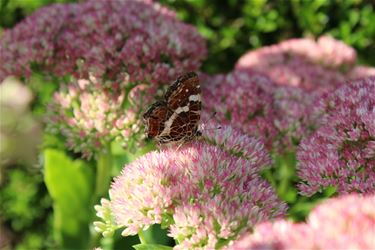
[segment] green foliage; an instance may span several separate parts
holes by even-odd
[[[173,239],[168,237],[167,235],[167,231],[166,229],[162,229],[160,225],[153,225],[147,230],[143,232],[144,238],[146,242],[156,244],[164,245],[169,245],[172,243]]]
[[[375,26],[370,24],[375,22],[374,6],[371,1],[363,0],[334,0],[330,1],[322,0],[307,1],[303,0],[290,0],[286,1],[272,0],[255,0],[249,1],[241,0],[215,1],[201,0],[180,1],[172,0],[162,0],[161,2],[168,5],[177,11],[178,16],[183,20],[196,26],[201,34],[208,40],[209,55],[203,66],[204,71],[210,73],[216,73],[230,71],[239,57],[249,50],[263,46],[273,44],[289,38],[305,36],[317,37],[324,34],[329,34],[352,46],[359,51],[360,60],[366,63],[375,65],[375,58],[365,57],[370,53],[375,54]]]
[[[288,204],[288,218],[294,221],[304,221],[310,212],[319,202],[332,196],[336,193],[332,187],[327,189],[310,197],[303,196],[298,193],[297,185],[300,181],[296,174],[296,170],[297,160],[294,152],[287,152],[281,155],[273,155],[273,164],[271,168],[263,171],[262,175],[276,190],[279,197]]]
[[[77,160],[73,161],[67,157],[64,153],[56,150],[48,149],[44,151],[45,165],[45,182],[49,192],[53,200],[54,216],[54,230],[56,241],[66,248],[83,248],[87,247],[89,238],[89,223],[92,216],[93,204],[92,196],[94,188],[94,174],[91,167],[82,160]]]
[[[49,4],[56,3],[61,3],[74,2],[74,0],[0,0],[0,27],[12,27],[16,23],[23,19],[25,16],[29,15],[37,9]]]
[[[46,191],[46,187],[44,186],[42,174],[36,169],[24,169],[19,167],[15,167],[7,170],[7,177],[1,187],[0,192],[0,218],[4,224],[9,225],[12,231],[17,234],[17,249],[42,249],[48,245],[53,245],[52,239],[49,238],[47,233],[49,230],[49,220],[51,208],[51,200]]]
[[[163,246],[165,245],[151,244],[139,244],[132,247],[137,250],[171,250],[172,248],[173,247]]]

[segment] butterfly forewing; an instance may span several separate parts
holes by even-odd
[[[146,132],[149,138],[155,138],[160,143],[166,143],[180,141],[187,141],[192,139],[199,134],[198,125],[200,119],[201,105],[201,91],[198,76],[193,71],[179,77],[168,89],[163,99],[165,100],[154,103],[143,116],[146,127]]]
[[[174,110],[178,109],[180,107],[184,107],[188,105],[191,99],[195,99],[199,98],[200,103],[200,97],[201,93],[198,75],[194,72],[190,72],[186,74],[179,77],[168,89],[165,95],[165,99],[169,107]]]

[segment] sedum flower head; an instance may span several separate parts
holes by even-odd
[[[27,76],[31,74],[32,66],[37,66],[41,69],[59,76],[71,74],[78,78],[86,78],[90,72],[96,77],[109,79],[117,81],[122,78],[121,74],[125,72],[130,76],[130,81],[144,81],[156,83],[167,83],[184,72],[195,70],[199,67],[206,54],[205,43],[203,39],[193,27],[177,20],[174,12],[151,1],[138,1],[132,0],[116,1],[92,0],[74,4],[56,4],[40,9],[13,28],[5,31],[0,41],[0,61],[5,62],[0,67],[0,80],[8,75]]]
[[[178,149],[174,148],[165,149],[159,152],[154,151],[147,154],[125,167],[120,176],[115,179],[110,191],[110,199],[111,209],[117,225],[124,227],[123,235],[133,235],[153,224],[161,224],[165,227],[169,227],[169,235],[178,242],[176,249],[194,248],[199,249],[208,249],[225,245],[228,241],[236,238],[240,233],[250,229],[256,222],[271,219],[283,215],[287,207],[277,197],[270,185],[259,177],[258,171],[266,166],[258,166],[270,162],[269,155],[259,151],[264,151],[263,146],[258,142],[252,141],[253,148],[241,148],[241,137],[231,141],[216,141],[216,137],[204,134],[205,140],[210,137],[210,142],[197,141],[186,144]],[[231,136],[236,138],[239,134],[234,132]],[[232,129],[224,128],[226,134]],[[233,152],[241,152],[241,155],[233,154]],[[250,141],[255,139],[246,138]]]
[[[375,249],[375,243],[374,239],[375,229],[375,196],[362,197],[357,194],[328,200],[313,210],[308,218],[307,223],[294,223],[284,220],[280,220],[273,223],[269,222],[262,223],[256,226],[253,233],[244,235],[230,246],[227,250],[262,249],[281,250],[290,249]]]
[[[314,239],[310,228],[305,224],[296,224],[288,221],[282,220],[278,220],[274,222],[264,222],[257,225],[256,226],[253,233],[247,233],[242,236],[237,240],[233,242],[230,246],[225,249],[229,250],[236,250],[259,249],[279,250],[288,249],[314,249]]]
[[[273,105],[273,92],[274,84],[269,79],[262,75],[250,72],[234,71],[226,75],[219,75],[206,79],[206,83],[203,95],[203,101],[205,108],[208,112],[216,112],[215,118],[222,124],[229,124],[235,128],[240,130],[244,133],[261,138],[268,148],[271,148],[273,141],[278,133],[273,121],[276,115]],[[203,115],[208,117],[211,113],[207,113]]]
[[[257,169],[255,170],[260,171],[270,166],[272,162],[263,143],[259,140],[255,138],[242,133],[238,130],[235,129],[230,126],[221,126],[219,130],[217,124],[213,123],[208,123],[210,124],[205,125],[203,136],[206,142],[212,145],[219,147],[224,151],[232,155],[245,159],[252,164],[252,169]]]
[[[315,238],[320,240],[322,245],[321,249],[325,248],[338,249],[375,249],[375,243],[374,239],[375,231],[375,196],[371,195],[363,196],[359,194],[353,194],[329,200],[318,206],[309,215],[307,223],[317,236]]]
[[[374,170],[375,162],[375,95],[375,77],[353,82],[340,88],[330,95],[322,99],[322,104],[321,109],[323,113],[321,119],[322,120],[320,128],[311,136],[303,140],[300,146],[297,156],[299,161],[298,166],[298,175],[303,181],[299,187],[301,192],[306,195],[311,195],[320,190],[327,187],[332,186],[336,187],[338,193],[348,193],[352,192],[369,193],[373,193],[375,189],[375,174]]]
[[[207,121],[212,112],[216,112],[215,117],[220,124],[229,124],[234,127],[249,135],[259,137],[266,145],[268,149],[272,149],[277,151],[294,150],[303,137],[311,133],[315,126],[316,121],[313,116],[318,98],[318,94],[309,93],[297,87],[289,86],[278,86],[264,76],[250,71],[237,70],[225,75],[218,75],[204,78],[205,86],[203,93],[205,108],[207,111],[203,115]]]
[[[319,95],[311,93],[308,93],[300,88],[288,86],[279,86],[274,89],[274,93],[273,95],[274,101],[273,105],[277,115],[275,116],[274,123],[279,132],[279,135],[277,139],[274,143],[274,147],[280,151],[288,150],[293,152],[299,144],[301,140],[311,134],[317,126],[316,115],[315,115],[317,103],[319,99]]]
[[[337,40],[327,36],[323,36],[316,41],[307,38],[286,40],[278,44],[261,48],[247,53],[238,60],[236,67],[238,69],[251,69],[263,73],[269,77],[277,84],[298,87],[308,92],[315,91],[323,91],[332,90],[344,83],[346,79],[355,79],[373,74],[370,69],[363,70],[355,66],[356,60],[356,53],[354,49]]]
[[[62,85],[60,91],[55,93],[52,101],[49,106],[47,118],[47,130],[53,133],[61,133],[66,139],[67,147],[75,152],[80,152],[84,158],[90,158],[98,153],[106,151],[109,143],[115,140],[120,141],[124,144],[128,141],[131,134],[138,132],[140,126],[137,126],[136,113],[135,109],[129,108],[124,111],[125,94],[124,87],[127,83],[126,81],[119,83],[104,83],[94,77],[90,77],[90,79],[79,79],[67,85]]]

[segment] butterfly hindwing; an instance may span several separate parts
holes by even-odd
[[[146,132],[149,138],[155,138],[160,143],[164,143],[180,141],[187,141],[192,139],[199,133],[198,128],[198,124],[200,119],[201,105],[201,93],[199,79],[196,73],[191,72],[181,76],[168,88],[163,101],[159,101],[153,104],[143,116],[146,127]]]
[[[158,136],[164,129],[166,120],[171,116],[171,112],[167,107],[166,103],[162,101],[158,101],[151,105],[147,111],[143,114],[143,118],[146,128],[146,133],[148,138],[154,138]]]

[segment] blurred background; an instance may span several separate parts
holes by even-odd
[[[329,34],[356,49],[360,63],[375,66],[375,56],[375,5],[373,0],[284,0],[252,0],[248,1],[230,0],[193,0],[189,1],[167,0],[160,0],[161,3],[168,6],[176,11],[179,18],[183,21],[194,25],[207,41],[208,51],[208,56],[203,65],[202,70],[211,74],[229,72],[234,66],[239,57],[249,50],[276,43],[289,38],[300,37],[309,37],[316,38],[323,34]],[[31,149],[21,161],[12,161],[12,153],[16,154],[18,159],[19,151],[26,153],[23,148],[4,148],[5,140],[11,140],[1,133],[0,151],[2,155],[0,164],[0,250],[5,246],[9,246],[8,241],[12,241],[12,245],[17,249],[48,249],[56,247],[51,233],[52,221],[52,199],[48,194],[43,179],[43,175],[35,148]],[[37,106],[47,103],[53,90],[48,87],[34,86],[34,89],[43,88],[43,95],[39,95],[39,100],[35,101],[33,94],[19,86],[16,80],[12,80],[11,86],[24,95],[26,102],[17,104],[19,108],[13,117],[5,116],[6,103],[13,100],[8,100],[3,96],[0,103],[2,109],[0,127],[14,127],[14,124],[24,124],[23,128],[8,133],[13,140],[18,140],[31,141],[34,145],[38,145],[40,129],[40,110]],[[0,0],[0,37],[3,30],[13,27],[37,9],[49,4],[57,3],[77,2],[69,0]],[[22,131],[31,131],[34,137],[25,139]],[[31,108],[26,107],[31,104]]]
[[[318,37],[323,34],[329,34],[355,48],[359,55],[360,64],[375,65],[375,58],[365,56],[375,53],[375,45],[374,41],[375,35],[375,15],[374,11],[375,5],[373,0],[283,0],[252,0],[248,1],[232,0],[221,1],[195,0],[182,1],[172,0],[161,0],[160,2],[175,10],[181,20],[194,25],[208,42],[208,57],[203,66],[203,71],[210,73],[226,72],[231,70],[238,58],[248,50],[276,43],[289,38],[300,37]],[[11,27],[38,8],[53,3],[80,2],[71,0],[1,0],[0,13],[0,25],[2,29]]]

